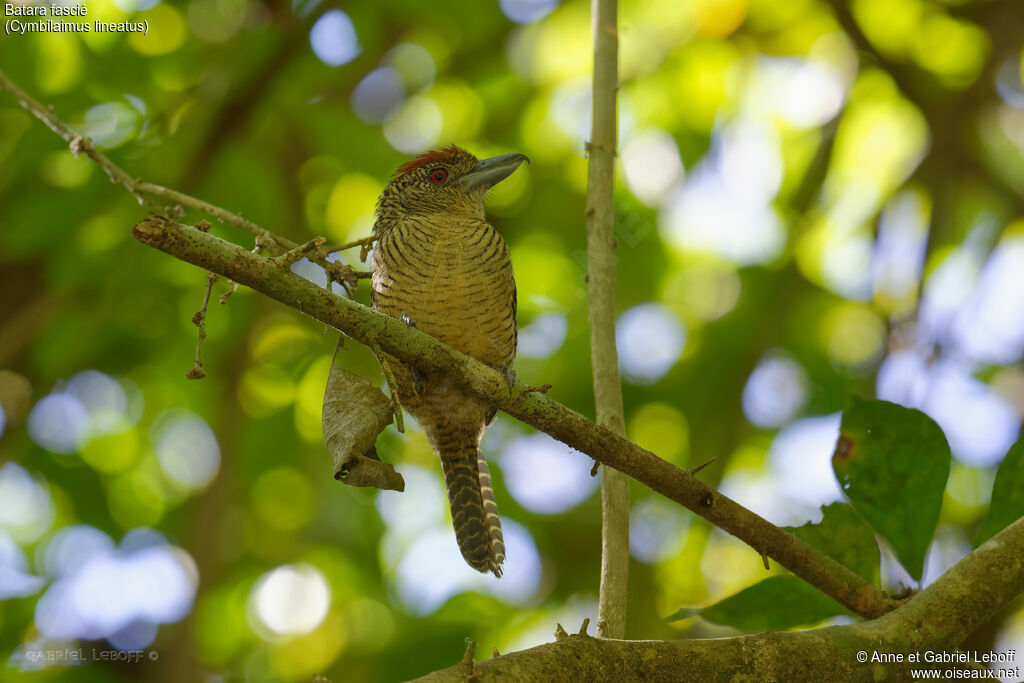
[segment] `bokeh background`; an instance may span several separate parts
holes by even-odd
[[[244,288],[226,304],[210,303],[204,381],[188,381],[205,273],[134,242],[129,230],[147,211],[0,92],[0,466],[0,678],[54,680],[293,680],[321,672],[336,680],[406,679],[458,661],[467,636],[504,652],[550,640],[557,621],[571,631],[596,612],[599,559],[599,501],[589,459],[503,415],[485,437],[509,548],[505,578],[484,578],[464,565],[454,544],[437,460],[411,419],[407,434],[384,434],[377,449],[405,475],[403,494],[349,488],[335,481],[321,435],[320,407],[336,333]],[[777,524],[798,524],[820,517],[819,506],[842,497],[828,463],[846,398],[851,392],[918,407],[939,421],[956,456],[924,582],[964,555],[986,508],[995,467],[1019,433],[1024,407],[1024,2],[1007,0],[626,0],[620,3],[621,78],[616,230],[619,248],[618,335],[629,437],[682,467],[716,458],[700,475]],[[319,234],[336,243],[368,235],[376,197],[397,166],[416,153],[455,141],[480,156],[517,151],[533,159],[489,197],[489,214],[510,245],[519,288],[519,375],[580,412],[592,413],[584,274],[584,220],[591,50],[589,4],[580,0],[294,2],[229,0],[84,0],[91,21],[149,20],[149,34],[35,34],[1,39],[0,67],[134,175],[195,194],[300,242]],[[706,605],[766,576],[757,553],[641,486],[632,486],[629,638],[703,637],[733,633],[697,620],[662,621],[679,607]],[[985,634],[987,646],[1024,652],[1024,611],[1013,605]],[[54,661],[76,648],[145,652],[142,662]],[[346,367],[381,380],[370,353],[350,342],[339,356]],[[882,586],[913,583],[884,552]],[[251,248],[251,236],[219,224],[214,232]],[[302,261],[294,269],[323,283],[323,270]]]

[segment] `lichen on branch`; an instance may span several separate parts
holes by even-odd
[[[510,415],[642,483],[691,510],[753,547],[759,554],[769,556],[855,613],[867,618],[879,616],[898,604],[841,564],[711,488],[687,472],[548,397],[517,382],[510,387],[505,375],[447,346],[427,334],[319,286],[239,246],[186,225],[154,215],[135,226],[132,234],[140,241],[173,256],[246,285],[320,321],[371,347],[376,346],[418,368],[445,374]]]

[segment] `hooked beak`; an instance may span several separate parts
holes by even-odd
[[[490,188],[513,173],[524,160],[529,164],[529,159],[526,155],[519,153],[512,153],[493,157],[479,161],[474,169],[460,178],[459,183],[464,185],[468,189],[480,187]]]

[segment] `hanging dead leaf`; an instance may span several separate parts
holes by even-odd
[[[391,423],[393,416],[391,404],[385,395],[371,382],[339,366],[335,359],[328,379],[323,406],[323,430],[326,446],[333,459],[336,479],[350,485],[400,491],[404,491],[404,480],[392,465],[379,461],[375,447],[377,436]]]

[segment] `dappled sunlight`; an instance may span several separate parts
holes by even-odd
[[[34,441],[44,448],[56,453],[68,454],[76,451],[84,440],[88,429],[88,413],[78,398],[63,392],[52,394],[44,398],[35,405],[29,417],[28,425]]]
[[[548,515],[561,513],[587,499],[597,488],[598,480],[590,475],[592,463],[590,459],[545,434],[538,433],[512,439],[506,446],[498,461],[508,490],[520,505],[533,512]]]
[[[720,165],[710,166],[706,160],[693,171],[668,200],[660,216],[659,225],[663,236],[670,245],[689,251],[712,254],[742,265],[770,261],[780,254],[785,244],[785,233],[778,216],[770,206],[752,199],[745,188],[735,193],[737,185],[730,185]]]
[[[661,130],[637,131],[624,145],[622,153],[622,162],[626,182],[635,196],[649,206],[657,206],[676,182],[683,177],[684,171],[676,144],[671,135]]]
[[[924,194],[919,191],[904,191],[893,197],[881,213],[872,261],[872,282],[876,304],[884,311],[896,316],[908,314],[917,301],[920,279],[924,264],[930,207]]]
[[[633,557],[643,562],[651,564],[666,560],[680,552],[685,544],[689,523],[689,516],[675,504],[656,496],[643,499],[633,505],[630,514],[630,552]]]
[[[133,240],[132,226],[157,213],[266,258],[282,254],[260,228],[300,245],[321,235],[332,248],[372,235],[380,193],[411,157],[455,143],[480,159],[519,152],[531,159],[483,196],[485,215],[508,246],[516,284],[517,347],[512,369],[518,386],[551,387],[510,397],[539,425],[549,399],[587,418],[595,415],[588,295],[595,206],[587,174],[610,151],[614,159],[615,340],[626,438],[777,525],[821,524],[837,500],[881,546],[880,589],[927,586],[963,557],[997,516],[1024,417],[1024,56],[1015,0],[619,0],[616,149],[592,146],[594,51],[591,6],[582,0],[505,0],[463,3],[250,3],[243,0],[85,0],[89,15],[68,22],[148,22],[148,33],[32,31],[0,42],[2,72],[41,104],[35,117],[0,85],[0,369],[0,444],[0,655],[9,676],[94,679],[407,680],[458,662],[470,637],[482,672],[510,652],[552,641],[555,625],[596,634],[602,546],[601,471],[590,457],[500,411],[482,439],[507,553],[501,579],[469,568],[456,543],[441,464],[409,407],[358,453],[402,474],[403,492],[356,486],[324,446],[323,400],[332,360],[393,396],[375,350],[297,311],[306,304],[284,285],[269,298],[258,281],[215,279],[205,305],[206,271]],[[627,638],[680,640],[736,635],[738,630],[693,613],[788,569],[674,502],[631,480]],[[844,467],[875,457],[900,475],[899,448],[869,452],[879,432],[841,427],[858,399],[937,428],[934,441],[903,470],[930,481],[936,519],[912,557],[872,519]],[[358,247],[288,260],[275,282],[328,285],[328,261],[360,271],[352,292],[332,281],[331,292],[371,307],[370,259]],[[895,516],[929,508],[907,481],[879,496]],[[1010,609],[992,647],[1024,652],[1024,617]],[[155,654],[153,661],[68,661],[68,651]],[[62,141],[36,119],[51,114],[74,131]],[[950,446],[949,477],[928,457]],[[459,331],[480,340],[488,331],[460,321]],[[476,296],[456,282],[443,295]],[[185,378],[201,356],[204,379]],[[224,209],[210,212],[179,192]],[[425,276],[449,283],[443,266]]]
[[[381,491],[375,495],[376,509],[385,523],[384,536],[380,543],[381,562],[392,571],[397,568],[409,547],[429,529],[439,527],[444,521],[447,513],[445,489],[439,471],[429,471],[413,464],[400,464],[395,468],[405,478],[406,488],[405,492]],[[452,551],[457,553],[457,547],[451,547]]]
[[[460,554],[451,528],[439,525],[430,527],[420,534],[403,556],[397,567],[395,576],[397,592],[403,604],[416,615],[423,616],[433,613],[450,598],[462,592],[475,591],[494,595],[508,604],[516,605],[528,603],[537,596],[542,576],[542,565],[535,543],[527,530],[507,516],[503,516],[503,529],[507,562],[500,580],[489,574],[482,574],[467,566]]]
[[[839,366],[863,367],[873,364],[880,358],[884,348],[886,330],[884,321],[868,306],[851,302],[836,305],[821,320],[819,331],[822,346],[831,360]]]
[[[47,578],[53,581],[36,604],[34,623],[41,637],[54,643],[78,638],[92,640],[107,639],[113,647],[138,650],[146,647],[155,639],[158,625],[180,621],[189,611],[196,591],[198,578],[193,560],[184,550],[169,544],[160,534],[149,529],[137,529],[126,533],[118,547],[103,531],[83,525],[66,528],[52,538],[42,551]],[[23,669],[39,668],[35,658],[20,650],[13,654],[8,665]],[[32,645],[37,651],[45,643],[36,643]]]
[[[1024,316],[1011,313],[1024,311],[1024,223],[1019,228],[1020,234],[1010,237],[996,247],[979,276],[977,287],[956,322],[955,334],[962,350],[972,358],[982,363],[995,364],[1009,363],[1024,357]]]
[[[642,304],[626,311],[620,317],[616,326],[619,360],[624,377],[627,381],[638,384],[651,384],[661,379],[675,364],[682,352],[686,341],[686,330],[680,321],[661,304]]]
[[[339,9],[334,9],[327,12],[315,22],[310,32],[310,41],[313,50],[319,59],[329,66],[340,66],[350,61],[360,54],[361,49],[355,29],[349,16],[343,11]]]
[[[401,74],[392,67],[381,67],[371,72],[360,81],[352,93],[352,109],[364,122],[372,124],[382,124],[391,119],[400,109],[406,94],[405,85]]]
[[[522,357],[543,359],[551,356],[559,350],[565,341],[568,330],[568,322],[566,316],[561,313],[544,313],[539,315],[529,324],[519,329],[518,338],[517,354]]]
[[[642,447],[651,451],[666,460],[681,465],[687,463],[689,452],[690,426],[685,416],[671,404],[658,402],[642,404],[628,417],[627,434],[630,439]]]
[[[443,115],[441,109],[434,100],[421,96],[413,96],[405,101],[396,114],[383,124],[383,133],[388,142],[398,151],[411,154],[424,152],[438,143],[443,124]]]
[[[748,379],[743,392],[743,406],[744,412],[751,423],[761,427],[778,427],[793,419],[802,408],[808,397],[808,379],[801,365],[789,357],[776,353],[762,358]]]
[[[971,551],[971,545],[965,533],[961,529],[945,526],[939,526],[929,550],[926,560],[923,577],[921,583],[922,587],[926,586],[939,577]]]
[[[143,410],[143,401],[137,387],[95,370],[86,370],[77,374],[65,384],[61,385],[34,405],[28,419],[29,434],[40,446],[57,453],[70,454],[87,447],[90,441],[107,435],[123,433],[137,423]]]
[[[6,532],[0,530],[0,600],[27,597],[37,593],[46,582],[43,578],[30,574],[28,560],[24,552]]]
[[[767,573],[759,557],[750,548],[734,537],[718,529],[714,529],[710,533],[700,565],[708,596],[713,600],[721,599],[764,578]]]
[[[251,624],[256,631],[267,638],[298,636],[307,634],[321,624],[327,614],[331,596],[329,587],[323,575],[317,568],[307,564],[281,566],[261,576],[253,587],[250,598]]]
[[[189,490],[203,488],[211,482],[218,472],[220,465],[220,450],[213,432],[204,420],[198,416],[181,413],[177,414],[173,413],[160,417],[152,428],[151,436],[161,465],[167,473],[176,483]]]
[[[770,203],[778,191],[782,177],[782,163],[779,155],[777,135],[771,126],[755,118],[735,120],[716,134],[710,154],[686,181],[663,219],[663,230],[671,243],[698,251],[706,250],[742,264],[770,260],[782,249],[784,235]]]
[[[992,465],[998,463],[1009,447],[1016,440],[1020,427],[1019,416],[1010,403],[987,384],[972,376],[967,365],[950,360],[931,363],[913,351],[902,351],[888,357],[879,371],[877,393],[880,398],[920,409],[929,414],[943,428],[955,457],[968,464],[977,465]]]
[[[773,519],[776,523],[799,525],[811,518],[818,518],[820,506],[842,499],[842,494],[831,465],[831,459],[839,432],[840,414],[800,419],[782,430],[773,440],[769,454],[772,475],[786,508],[781,519]]]
[[[399,44],[389,50],[382,59],[382,63],[390,66],[399,76],[408,92],[414,92],[428,87],[433,83],[437,73],[436,65],[433,57],[429,51],[420,44],[409,42]]]
[[[518,23],[529,23],[537,21],[545,17],[558,6],[560,0],[500,0],[501,11],[510,19]]]
[[[453,533],[442,526],[435,525],[422,532],[403,555],[398,565],[396,574],[398,595],[402,603],[416,615],[423,616],[433,613],[451,597],[472,587],[475,571],[467,566],[459,553]]]

